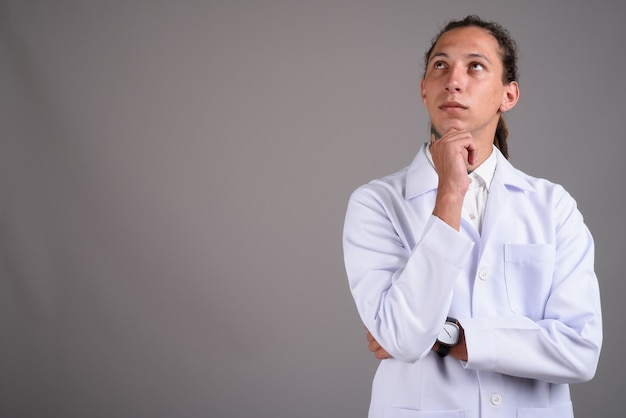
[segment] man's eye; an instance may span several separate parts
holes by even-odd
[[[482,64],[480,63],[474,63],[470,64],[470,69],[475,70],[483,70],[484,68]]]
[[[433,68],[437,69],[441,69],[445,68],[445,63],[441,61],[438,61],[433,64]]]

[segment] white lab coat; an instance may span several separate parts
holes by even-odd
[[[561,186],[529,176],[514,168],[497,149],[497,165],[489,192],[481,237],[468,219],[462,219],[461,231],[455,230],[433,215],[438,180],[436,172],[427,157],[424,145],[408,168],[358,188],[349,200],[344,229],[344,255],[349,284],[361,319],[376,339],[394,358],[381,361],[374,378],[369,417],[376,417],[463,417],[467,418],[510,417],[560,418],[573,416],[568,383],[587,381],[595,375],[602,339],[602,324],[598,283],[594,270],[594,243],[573,198]],[[465,331],[469,361],[462,362],[450,357],[440,358],[431,348],[447,316],[457,317]]]

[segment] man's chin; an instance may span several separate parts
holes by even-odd
[[[463,124],[458,121],[454,120],[452,121],[446,121],[437,127],[431,124],[431,134],[435,132],[437,139],[439,138],[448,132],[452,130],[465,130],[467,129],[464,124]]]

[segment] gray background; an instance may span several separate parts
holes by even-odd
[[[407,165],[428,133],[427,117],[418,95],[422,55],[445,20],[473,13],[502,22],[518,41],[521,53],[521,100],[509,116],[511,161],[521,169],[563,184],[575,196],[597,243],[596,265],[602,291],[606,337],[598,374],[593,382],[572,386],[577,417],[597,417],[599,411],[623,411],[624,283],[624,130],[626,3],[615,1],[357,1],[53,1],[0,1],[0,417],[365,417],[370,385],[376,362],[366,349],[363,330],[349,293],[342,260],[341,232],[348,195],[358,185]]]

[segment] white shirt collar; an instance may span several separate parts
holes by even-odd
[[[472,171],[471,175],[474,175],[479,178],[484,182],[484,185],[488,192],[495,172],[497,161],[495,149],[497,148],[493,145],[492,151],[488,158],[481,164]]]

